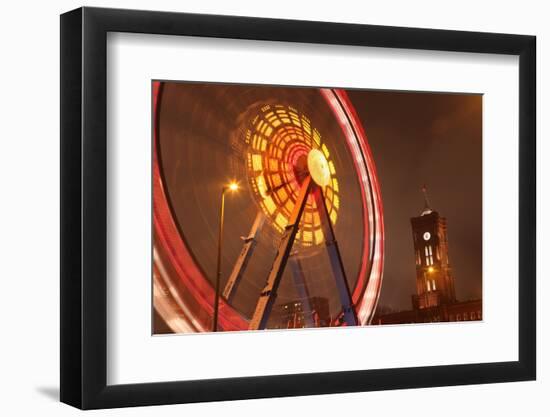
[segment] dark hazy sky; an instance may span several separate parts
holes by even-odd
[[[415,291],[415,265],[410,218],[419,215],[423,206],[422,185],[426,183],[432,208],[447,218],[450,259],[455,278],[458,299],[481,298],[482,244],[482,95],[439,94],[372,91],[348,91],[365,128],[374,156],[382,191],[386,237],[384,281],[379,304],[397,309],[409,309],[411,305],[411,296]]]

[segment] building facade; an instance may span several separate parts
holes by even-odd
[[[331,323],[330,309],[328,299],[321,297],[311,297],[306,299],[292,301],[278,306],[274,313],[276,323],[274,328],[282,329],[321,327],[329,327]]]

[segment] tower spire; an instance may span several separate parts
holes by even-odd
[[[428,197],[427,192],[427,188],[425,184],[422,186],[422,190],[424,197],[424,207],[422,211],[421,216],[423,216],[432,213],[433,210],[431,208]]]

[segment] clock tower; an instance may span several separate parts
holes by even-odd
[[[454,282],[448,255],[447,223],[445,218],[440,216],[437,211],[431,210],[425,185],[422,189],[424,196],[424,207],[420,215],[411,219],[416,265],[416,293],[413,297],[413,305],[415,309],[422,309],[434,307],[456,302]]]

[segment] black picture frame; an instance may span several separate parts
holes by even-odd
[[[536,376],[536,51],[536,38],[532,36],[271,19],[95,8],[85,7],[61,15],[61,237],[61,401],[79,408],[86,409],[290,396],[534,380]],[[120,32],[275,41],[517,55],[519,61],[519,361],[506,362],[266,376],[107,386],[107,313],[106,256],[107,232],[106,47],[107,32]]]

